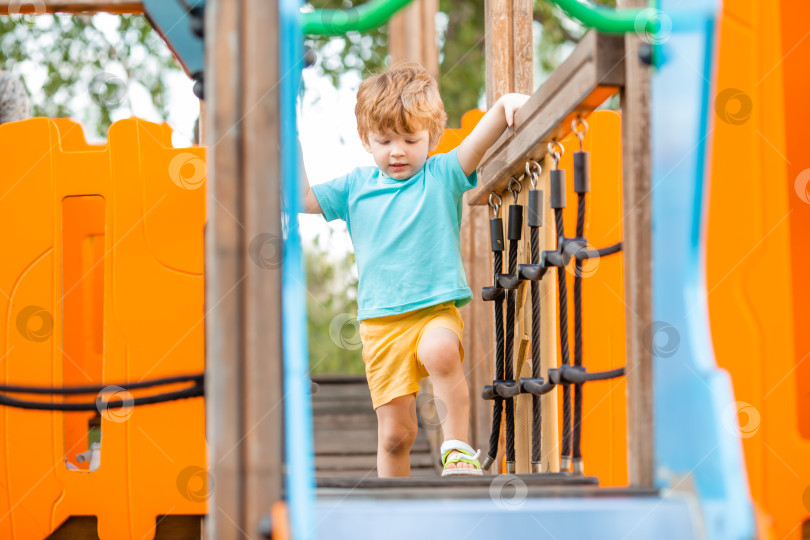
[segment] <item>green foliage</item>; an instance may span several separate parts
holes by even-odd
[[[439,9],[446,17],[447,24],[442,41],[440,72],[440,86],[448,117],[448,126],[457,127],[464,112],[477,107],[485,89],[485,14],[482,0],[440,0]],[[358,71],[363,78],[384,68],[388,59],[388,31],[386,26],[363,34],[353,32],[344,36],[307,38],[307,45],[318,51],[329,51],[317,66],[338,87],[340,75],[349,71]],[[587,30],[567,16],[549,0],[534,0],[534,20],[540,32],[535,52],[536,64],[546,73],[553,71],[563,59],[559,56],[562,46],[576,44]],[[307,4],[315,9],[333,9],[353,7],[366,2],[359,0],[312,0]],[[601,0],[596,3],[615,7],[615,0]]]
[[[460,126],[460,119],[464,112],[478,107],[479,101],[485,90],[485,14],[481,0],[440,0],[440,11],[447,15],[447,27],[445,32],[443,48],[441,52],[440,77],[440,88],[448,115],[448,125],[452,127]]]
[[[335,261],[327,248],[332,242],[332,229],[325,240],[318,236],[312,245],[304,244],[305,261],[307,270],[307,298],[310,370],[313,375],[334,374],[364,374],[364,365],[361,354],[359,335],[359,325],[356,320],[358,279],[353,273],[355,262],[354,254],[350,252]]]
[[[163,41],[143,16],[127,15],[113,17],[108,15],[60,15],[0,16],[0,69],[14,72],[25,84],[33,103],[33,114],[37,116],[77,118],[92,134],[105,138],[114,114],[120,110],[131,115],[130,91],[133,85],[140,85],[148,92],[159,115],[164,119],[168,118],[166,74],[170,71],[180,71],[179,66]],[[37,89],[28,74],[41,71],[45,81]]]

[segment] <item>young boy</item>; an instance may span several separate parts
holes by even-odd
[[[453,151],[428,157],[443,133],[447,117],[434,79],[417,63],[401,63],[364,81],[359,88],[356,109],[358,133],[366,150],[372,154],[377,167],[361,167],[330,182],[306,188],[305,212],[323,214],[326,220],[344,219],[353,243],[359,276],[358,316],[366,373],[378,422],[377,464],[379,477],[401,477],[410,475],[409,453],[417,434],[415,399],[420,380],[430,375],[436,401],[444,406],[442,455],[443,475],[482,475],[477,455],[468,444],[469,393],[461,363],[465,354],[460,342],[463,325],[458,309],[472,300],[462,264],[459,238],[463,193],[477,185],[476,169],[485,152],[513,122],[515,112],[529,97],[517,94],[504,95],[486,114],[471,134]]]

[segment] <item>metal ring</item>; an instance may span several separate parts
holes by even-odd
[[[539,163],[533,160],[526,161],[525,170],[527,175],[529,175],[530,181],[532,185],[532,189],[536,189],[536,185],[540,175],[542,172],[542,168]]]
[[[556,154],[558,161],[564,154],[565,149],[563,145],[555,139],[549,142],[547,147],[550,154]],[[555,151],[555,147],[559,149],[559,151]]]
[[[503,201],[502,197],[498,194],[492,191],[489,196],[489,204],[493,210],[494,216],[497,217],[499,213],[499,210],[502,205]],[[498,202],[496,203],[493,202],[493,197],[497,198]]]
[[[561,158],[564,153],[564,146],[554,139],[549,142],[547,147],[549,155],[551,155],[554,162],[554,167],[558,169],[559,162]],[[559,151],[558,151],[554,148],[559,148]]]
[[[508,190],[512,192],[513,198],[513,204],[517,204],[518,196],[522,188],[522,186],[519,179],[511,176],[508,186]],[[517,184],[517,189],[513,189],[512,186],[513,182]],[[521,175],[521,179],[524,177]]]
[[[588,124],[581,115],[579,115],[572,120],[572,131],[575,133],[577,137],[584,136],[587,132],[589,127]],[[580,132],[577,127],[581,125],[584,128]]]

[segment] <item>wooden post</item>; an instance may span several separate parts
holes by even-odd
[[[206,144],[209,149],[209,196],[206,238],[206,406],[211,496],[206,534],[211,539],[258,538],[260,517],[269,512],[271,504],[282,499],[282,425],[281,251],[278,53],[278,13],[276,1],[242,0],[209,0],[206,6]]]
[[[487,106],[491,107],[499,97],[506,93],[515,92],[529,94],[533,92],[532,0],[488,0],[485,4],[486,14],[486,84]],[[477,295],[483,285],[492,285],[492,263],[488,233],[488,207],[473,207],[468,214],[470,220],[464,230],[477,235],[461,239],[471,243],[468,248],[473,257],[482,262],[471,269],[470,284]],[[488,336],[487,348],[473,351],[477,360],[476,374],[470,379],[480,381],[474,395],[479,394],[484,381],[492,383],[493,371],[492,353],[494,349],[493,330],[494,321],[490,305],[479,301],[473,304],[469,318],[475,326],[475,334]],[[531,411],[526,409],[524,400],[517,400],[516,417],[516,455],[520,464],[516,472],[529,472],[529,436],[528,429]],[[475,399],[477,423],[483,433],[477,434],[480,438],[474,440],[479,447],[488,448],[486,441],[489,434],[492,404]],[[518,312],[514,349],[515,358],[519,357],[521,342],[526,333],[522,318]],[[514,372],[516,377],[522,375],[520,361],[514,361]],[[516,296],[518,303],[525,297],[522,289]],[[523,261],[526,245],[523,241],[520,256]],[[506,211],[507,201],[511,201],[511,194],[506,200],[502,212]],[[507,251],[504,257],[505,265],[508,260]],[[484,177],[478,182],[487,182]]]
[[[389,50],[393,63],[400,61],[412,61],[420,63],[438,82],[439,78],[438,48],[436,43],[435,16],[438,11],[438,0],[414,0],[413,2],[394,15],[389,22]]]
[[[623,169],[623,203],[624,207],[623,234],[624,280],[626,310],[628,433],[629,482],[631,486],[648,487],[653,486],[653,389],[651,352],[645,348],[643,338],[652,321],[651,288],[651,263],[650,136],[650,88],[649,67],[639,60],[638,51],[641,40],[635,33],[625,36],[625,84],[621,99],[622,117]],[[643,7],[647,5],[646,0],[619,0],[620,7]]]

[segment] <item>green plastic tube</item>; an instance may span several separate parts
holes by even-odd
[[[658,11],[654,9],[629,8],[619,9],[610,8],[576,0],[552,0],[571,17],[576,19],[584,25],[595,29],[600,32],[607,33],[621,34],[637,32],[648,32],[653,33],[657,32],[660,25]]]
[[[302,34],[329,35],[341,35],[351,31],[364,31],[378,27],[386,23],[393,14],[408,4],[412,0],[374,0],[360,6],[347,9],[323,9],[301,14]]]

